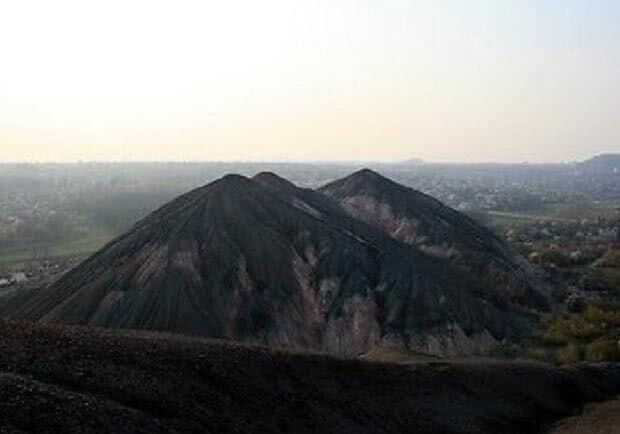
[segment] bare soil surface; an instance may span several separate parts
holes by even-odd
[[[262,347],[152,333],[73,327],[44,326],[0,321],[0,433],[36,432],[78,432],[151,433],[163,432],[250,433],[514,433],[545,432],[557,420],[579,414],[585,403],[609,399],[620,394],[620,367],[612,364],[588,365],[560,368],[534,363],[481,361],[477,363],[438,361],[403,364],[341,359],[320,354],[287,352]]]
[[[620,397],[618,399],[601,403],[596,403],[587,405],[582,414],[572,417],[564,419],[557,423],[550,432],[550,434],[620,434]]]

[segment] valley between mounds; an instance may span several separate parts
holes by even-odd
[[[255,432],[303,433],[308,432],[386,433],[397,432],[436,433],[506,433],[545,432],[555,420],[577,414],[585,403],[611,398],[620,391],[620,366],[616,364],[582,365],[559,368],[531,362],[467,361],[443,361],[397,364],[337,358],[320,354],[289,352],[257,346],[155,333],[96,329],[84,327],[34,326],[26,323],[0,322],[0,432]]]

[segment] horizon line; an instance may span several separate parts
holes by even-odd
[[[0,165],[50,165],[111,164],[315,164],[338,165],[362,165],[367,164],[401,166],[447,165],[529,165],[533,166],[556,165],[570,165],[586,161],[596,157],[607,155],[607,156],[616,155],[620,157],[620,153],[600,153],[582,160],[539,162],[522,161],[518,162],[507,162],[486,160],[476,161],[451,161],[427,160],[415,158],[402,160],[291,160],[179,160],[172,159],[168,160],[86,160],[14,160],[0,161]]]

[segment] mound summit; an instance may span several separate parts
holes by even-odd
[[[147,329],[278,346],[318,350],[345,356],[357,356],[384,345],[438,355],[483,353],[503,339],[517,338],[529,332],[524,311],[544,307],[545,298],[531,282],[529,271],[501,241],[465,217],[438,202],[369,171],[362,171],[317,191],[299,188],[274,174],[264,172],[251,179],[232,174],[183,195],[161,207],[50,286],[0,306],[0,316],[45,323],[75,324],[130,329]],[[476,253],[472,267],[478,267],[480,261],[492,264],[493,269],[479,268],[493,276],[474,279],[464,266],[471,251]],[[396,229],[372,209],[387,210],[386,202],[406,230]],[[452,256],[437,255],[424,246],[437,244],[460,250],[456,263]],[[364,197],[363,208],[372,212],[359,213],[359,197]],[[415,228],[429,240],[422,243]]]

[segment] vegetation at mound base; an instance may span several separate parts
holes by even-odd
[[[609,249],[596,263],[596,267],[607,268],[620,268],[620,248],[616,248],[614,249]]]
[[[602,303],[588,304],[581,312],[554,315],[544,325],[545,330],[541,340],[541,345],[530,348],[528,352],[529,357],[562,364],[574,363],[584,361],[592,362],[611,361],[620,361],[620,306]]]

